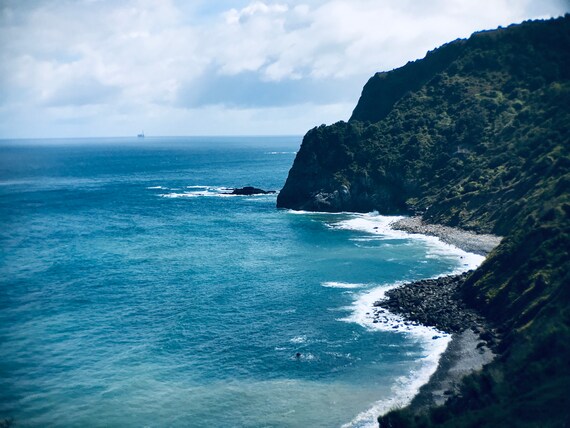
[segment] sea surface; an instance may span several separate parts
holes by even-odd
[[[281,189],[301,142],[301,137],[138,138],[0,141],[0,420],[13,418],[18,427],[336,427],[371,427],[379,413],[407,402],[433,371],[450,338],[430,328],[407,325],[390,315],[385,323],[372,323],[371,303],[398,283],[463,271],[480,263],[482,259],[430,238],[390,230],[389,223],[395,219],[374,214],[331,214],[298,212],[275,209],[276,195],[228,196],[229,188],[250,185],[270,190]]]

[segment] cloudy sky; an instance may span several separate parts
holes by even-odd
[[[129,136],[144,130],[147,135],[255,135],[302,134],[312,126],[348,119],[364,84],[374,72],[396,68],[411,60],[423,57],[428,50],[478,30],[495,28],[532,18],[544,18],[561,15],[569,10],[569,0],[157,0],[0,0],[0,138],[53,137]]]

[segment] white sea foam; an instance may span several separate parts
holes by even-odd
[[[342,428],[377,428],[378,424],[377,419],[379,415],[383,415],[391,410],[403,407],[410,403],[422,385],[426,383],[437,367],[440,355],[445,349],[450,339],[445,340],[441,339],[442,343],[446,343],[442,347],[442,351],[435,356],[430,355],[424,358],[423,365],[419,370],[412,372],[409,376],[399,378],[396,383],[392,388],[392,393],[390,398],[377,402],[370,408],[360,413],[350,422],[342,425]]]
[[[374,307],[374,302],[382,299],[387,291],[401,285],[402,282],[378,287],[359,295],[350,308],[351,314],[341,320],[347,322],[355,322],[370,330],[394,332],[407,335],[411,339],[419,342],[425,350],[425,356],[421,359],[419,368],[408,375],[400,378],[392,388],[390,398],[382,400],[376,403],[369,409],[359,414],[350,422],[342,426],[347,428],[377,427],[376,418],[390,409],[408,404],[422,385],[426,383],[437,368],[439,359],[451,339],[450,335],[441,332],[434,328],[412,323],[406,323],[403,318],[384,309]],[[375,318],[379,321],[374,323]]]
[[[445,350],[451,339],[450,335],[441,332],[434,328],[407,322],[403,318],[384,309],[374,307],[374,302],[382,300],[388,290],[402,285],[403,281],[380,286],[360,294],[349,308],[351,314],[340,321],[354,322],[370,330],[397,332],[419,342],[425,350],[425,356],[421,359],[419,368],[408,375],[399,379],[393,387],[391,396],[374,404],[371,408],[359,414],[350,422],[344,425],[343,428],[368,428],[377,427],[376,418],[394,408],[409,404],[421,386],[427,382],[438,366],[440,356]],[[426,243],[428,249],[427,258],[434,258],[454,256],[459,258],[462,264],[451,274],[458,274],[467,270],[477,268],[483,261],[485,257],[463,251],[455,246],[444,243],[436,237],[409,233],[391,229],[390,225],[402,217],[392,217],[380,216],[373,213],[358,215],[349,219],[329,224],[331,228],[361,231],[380,236],[383,239],[419,239]]]
[[[161,186],[150,186],[152,187],[147,187],[147,189],[163,189],[163,187]]]
[[[307,339],[307,337],[303,335],[302,336],[298,336],[294,337],[288,341],[291,343],[299,344],[302,343],[306,343]]]
[[[433,336],[444,336],[444,334],[431,327],[427,327],[410,323],[406,323],[402,317],[381,308],[374,307],[375,302],[383,299],[387,291],[402,285],[404,282],[398,282],[393,284],[380,286],[360,294],[348,309],[351,309],[351,315],[340,320],[347,322],[355,322],[370,330],[398,332],[405,333],[421,340],[428,340],[431,344]],[[374,322],[376,317],[380,322]]]
[[[295,154],[298,152],[294,151],[274,151],[270,152],[266,152],[263,154],[270,155],[289,154]]]
[[[296,210],[288,209],[285,211],[289,214],[298,215],[328,215],[332,216],[347,215],[359,215],[352,212],[334,212],[318,211],[314,211]]]
[[[422,367],[418,370],[410,373],[408,377],[400,377],[392,388],[392,393],[390,398],[375,403],[372,407],[360,413],[350,422],[342,425],[342,428],[378,428],[377,418],[391,410],[405,406],[410,403],[422,385],[426,383],[437,367],[440,355],[445,349],[450,339],[441,339],[441,343],[445,343],[442,347],[442,351],[436,355],[429,355],[424,358]]]
[[[226,194],[217,192],[213,192],[209,190],[203,191],[198,191],[178,193],[174,192],[159,195],[165,198],[186,198],[207,197],[235,197],[239,195]]]
[[[457,274],[477,267],[484,261],[485,257],[480,255],[466,252],[452,245],[445,243],[436,237],[419,234],[414,234],[390,228],[392,224],[403,218],[398,216],[383,216],[376,213],[368,214],[354,214],[351,218],[335,222],[328,223],[328,227],[334,229],[359,231],[371,234],[371,237],[363,237],[353,238],[353,240],[358,241],[374,238],[382,240],[395,239],[415,239],[420,240],[427,244],[427,253],[426,258],[457,257],[461,260],[461,265],[451,274]]]
[[[185,189],[193,189],[180,192],[171,192],[158,195],[164,198],[186,198],[209,197],[219,197],[223,198],[234,197],[251,197],[276,196],[273,194],[245,195],[240,195],[230,194],[233,188],[222,186],[211,186],[194,185],[190,186],[186,186]]]
[[[367,237],[363,237],[351,238],[350,241],[357,242],[371,242],[383,240],[383,238],[382,237],[374,236],[365,236]],[[388,245],[390,244],[386,244],[384,245]]]
[[[392,229],[391,225],[404,217],[398,216],[384,216],[373,213],[369,214],[354,214],[348,219],[333,223],[328,224],[328,227],[335,229],[360,231],[372,234],[381,239],[404,239],[410,236],[408,233]]]
[[[486,257],[473,253],[469,253],[449,244],[442,242],[439,238],[423,235],[413,234],[415,235],[409,235],[422,240],[428,244],[428,253],[425,258],[438,258],[448,256],[458,256],[461,262],[461,263],[452,274],[459,274],[468,270],[475,269],[482,264]]]
[[[366,284],[356,283],[334,282],[322,282],[321,286],[329,288],[333,288],[352,289],[361,288],[366,286]]]
[[[311,361],[319,359],[313,354],[311,353],[302,353],[302,354],[299,358],[300,360]],[[294,358],[298,358],[296,357],[291,357]]]

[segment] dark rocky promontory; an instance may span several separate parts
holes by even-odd
[[[484,318],[471,308],[467,307],[459,291],[460,286],[464,283],[469,273],[459,275],[423,280],[412,282],[386,292],[386,298],[375,303],[373,306],[387,309],[391,312],[402,315],[406,320],[434,327],[444,332],[451,333],[459,333],[470,328],[479,328],[486,324]]]
[[[272,190],[268,191],[250,186],[246,186],[246,187],[232,189],[232,192],[227,194],[237,195],[241,195],[245,196],[263,194],[274,194],[277,192]]]
[[[407,408],[390,412],[379,420],[382,427],[567,427],[570,420],[570,277],[570,14],[556,19],[530,22],[473,34],[469,39],[455,41],[429,52],[425,58],[391,71],[376,73],[368,82],[349,121],[315,128],[306,133],[286,182],[277,199],[277,207],[318,211],[350,211],[417,216],[421,224],[401,224],[401,228],[415,231],[446,226],[505,237],[478,269],[466,276],[446,298],[453,307],[455,296],[496,325],[502,339],[496,360],[463,379],[444,406],[427,408],[420,414]],[[409,317],[422,303],[402,290],[395,301]],[[453,327],[455,315],[450,314],[449,328]],[[429,322],[432,315],[427,314],[421,322]],[[438,311],[431,306],[423,312]]]

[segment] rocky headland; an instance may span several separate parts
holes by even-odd
[[[369,80],[349,121],[315,128],[306,133],[286,182],[277,199],[278,207],[307,210],[371,212],[412,216],[395,226],[412,233],[430,233],[449,243],[482,254],[492,250],[479,268],[460,277],[418,283],[395,290],[382,304],[416,322],[428,323],[449,332],[459,331],[441,360],[439,370],[410,407],[395,410],[379,418],[381,427],[567,427],[570,419],[570,285],[570,14],[556,19],[530,22],[473,34],[469,39],[454,41],[428,53],[425,58],[391,71],[377,73]],[[498,356],[487,364],[463,364],[489,348]],[[491,241],[451,232],[449,227],[484,235],[504,236]],[[423,394],[427,387],[440,394]],[[463,351],[448,354],[458,347]]]

